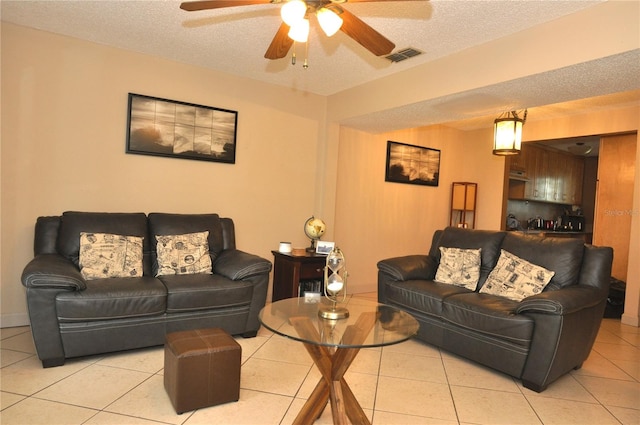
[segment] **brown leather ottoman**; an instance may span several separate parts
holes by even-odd
[[[177,414],[196,409],[239,400],[241,353],[241,346],[228,334],[223,329],[213,328],[169,333],[166,337],[164,367],[164,385]]]

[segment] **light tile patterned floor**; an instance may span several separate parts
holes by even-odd
[[[640,332],[638,328],[622,325],[619,320],[605,319],[590,357],[581,369],[568,374],[540,394],[524,389],[519,381],[417,341],[411,341],[379,349],[362,350],[347,374],[347,380],[373,424],[442,424],[446,425],[495,424],[599,424],[640,425]],[[163,388],[163,347],[71,360],[61,367],[43,369],[35,354],[29,327],[1,329],[0,422],[4,425],[43,424],[47,425],[180,424],[290,424],[320,377],[302,345],[262,329],[256,338],[237,340],[242,346],[243,358],[240,401],[176,415]],[[329,407],[316,424],[331,424]],[[375,293],[363,296],[375,299]]]

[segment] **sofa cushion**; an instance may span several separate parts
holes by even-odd
[[[82,291],[66,291],[59,293],[56,297],[56,309],[59,322],[84,322],[123,318],[159,315],[164,313],[166,309],[167,289],[158,279],[147,276],[135,278],[114,278],[90,280],[86,282],[86,289]]]
[[[440,247],[441,257],[435,278],[437,282],[461,286],[473,291],[476,289],[479,278],[480,270],[480,257],[481,249],[464,249]]]
[[[180,214],[158,213],[151,213],[148,215],[149,223],[149,234],[151,239],[155,242],[158,235],[176,235],[201,232],[205,231],[209,231],[208,240],[209,251],[211,258],[214,263],[216,258],[224,248],[223,233],[221,221],[218,214]],[[154,274],[157,274],[157,260],[154,265]]]
[[[509,299],[492,295],[479,293],[462,293],[447,297],[443,300],[441,318],[464,328],[475,330],[498,340],[506,340],[519,346],[526,347],[530,346],[534,325],[533,320],[525,315],[515,314],[519,303]]]
[[[156,236],[157,242],[157,252],[158,270],[156,276],[165,275],[174,275],[205,273],[212,274],[212,265],[207,240],[209,231],[178,235],[166,235]]]
[[[454,294],[467,293],[471,292],[468,289],[458,286],[440,283],[429,280],[408,280],[410,281],[395,282],[387,284],[385,290],[386,299],[385,303],[400,306],[404,308],[417,311],[423,314],[438,316],[442,313],[442,300]]]
[[[540,266],[555,273],[553,277],[547,286],[545,290],[555,290],[578,283],[584,252],[584,243],[582,239],[572,238],[558,238],[516,234],[512,232],[507,232],[502,245],[503,249],[529,262]]]
[[[490,274],[480,292],[505,297],[518,302],[529,296],[541,293],[554,275],[554,272],[545,269],[520,258],[502,249],[501,255],[495,268]]]
[[[436,258],[437,262],[440,263],[440,247],[446,247],[466,249],[481,249],[481,258],[480,275],[477,288],[482,287],[489,273],[495,266],[500,254],[500,248],[506,232],[491,231],[485,230],[476,230],[451,227],[447,227],[442,232],[438,238],[434,238],[434,243],[430,250],[430,255]]]
[[[147,219],[145,213],[113,213],[91,212],[63,212],[61,219],[57,243],[57,248],[59,253],[72,261],[79,268],[80,232],[97,233],[106,233],[142,237],[143,239],[143,251],[149,251],[149,244],[147,234]]]
[[[140,277],[143,273],[143,237],[96,233],[81,232],[80,240],[79,264],[82,277],[87,280],[101,278],[124,277]]]
[[[167,313],[175,313],[208,309],[249,305],[252,299],[254,286],[250,282],[238,281],[233,281],[220,275],[195,274],[191,275],[168,275],[159,277],[166,287],[168,292],[167,305]]]

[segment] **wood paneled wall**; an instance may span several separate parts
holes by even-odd
[[[612,275],[616,278],[626,282],[631,231],[631,220],[634,213],[633,208],[633,199],[637,137],[635,133],[631,134],[602,137],[600,144],[596,201],[596,207],[594,221],[594,232],[593,241],[594,245],[611,246],[614,250],[614,257]]]

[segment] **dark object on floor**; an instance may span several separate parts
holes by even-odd
[[[184,331],[167,334],[165,347],[164,386],[175,409],[178,414],[201,408],[239,400],[241,359],[241,346],[228,334],[220,328],[205,329]]]
[[[626,282],[620,280],[613,277],[611,277],[610,287],[604,314],[603,318],[613,318],[620,319],[623,313],[624,307],[626,287]]]

